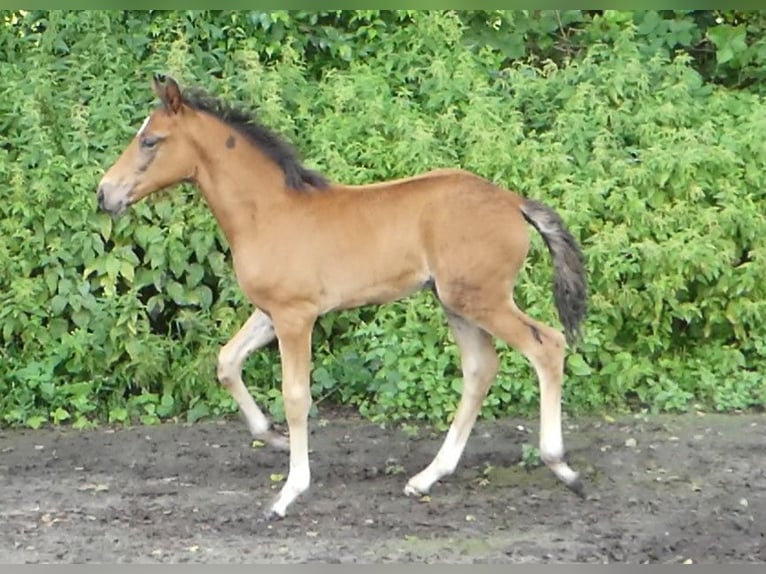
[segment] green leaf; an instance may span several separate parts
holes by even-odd
[[[49,267],[45,269],[44,275],[47,287],[50,294],[54,294],[57,292],[57,288],[59,279],[58,269],[53,267]]]
[[[729,62],[747,49],[746,38],[747,30],[745,25],[734,26],[726,24],[722,24],[709,28],[707,34],[710,41],[716,46],[717,52],[717,60],[718,64],[723,64]]]
[[[87,326],[90,321],[91,317],[91,313],[85,309],[80,309],[82,310],[74,311],[71,315],[71,319],[78,327],[83,328]]]
[[[587,376],[592,374],[591,369],[582,356],[578,353],[574,353],[569,356],[567,360],[567,364],[571,373],[576,376]]]
[[[57,424],[61,422],[70,418],[70,415],[68,411],[62,407],[58,407],[52,414],[51,412],[51,417],[54,423]]]
[[[111,237],[112,229],[112,220],[111,216],[105,215],[99,215],[99,230],[101,235],[105,241],[109,241]]]
[[[205,417],[209,416],[210,412],[208,405],[203,402],[199,401],[194,404],[194,406],[187,412],[187,420],[189,423],[193,423]]]
[[[179,305],[185,305],[187,302],[184,287],[179,283],[175,281],[169,281],[166,287],[166,291],[168,295],[172,298],[175,303]]]
[[[197,286],[201,281],[203,279],[205,270],[200,264],[196,263],[192,263],[187,267],[186,272],[186,278],[187,276],[186,284],[189,288],[193,288]]]
[[[131,338],[124,342],[124,346],[125,350],[132,360],[140,360],[143,350],[144,344],[138,339]]]
[[[67,305],[68,301],[64,296],[60,295],[56,295],[51,298],[49,305],[50,305],[51,312],[55,315],[59,315],[64,309]]]
[[[26,425],[35,430],[40,428],[44,424],[49,420],[45,417],[40,415],[33,415],[26,419]]]
[[[124,407],[116,407],[109,410],[109,422],[118,422],[120,423],[128,421],[128,410]]]
[[[645,36],[655,32],[661,22],[661,18],[657,11],[649,10],[644,12],[640,22],[637,27],[637,32],[640,34]]]
[[[52,318],[49,324],[49,331],[52,338],[59,339],[68,332],[69,324],[67,320],[60,317]]]
[[[205,285],[201,285],[194,290],[195,296],[203,309],[209,309],[213,302],[213,293],[211,289]]]
[[[116,278],[121,269],[122,263],[119,259],[111,255],[110,255],[105,258],[104,267],[106,272],[108,276],[112,278]]]
[[[160,403],[157,407],[157,414],[161,417],[165,417],[169,416],[173,414],[175,410],[175,401],[171,394],[163,394]]]
[[[133,264],[127,261],[122,261],[120,267],[120,274],[128,281],[132,283],[134,281],[135,273]]]
[[[140,419],[141,424],[149,426],[155,425],[159,424],[160,420],[153,412],[148,414],[143,414],[139,416],[139,421]]]

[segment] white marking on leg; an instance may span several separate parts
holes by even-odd
[[[417,496],[427,493],[438,480],[454,472],[464,449],[470,429],[461,431],[453,422],[437,454],[430,464],[422,471],[409,480],[404,491],[408,496]]]
[[[556,408],[556,402],[549,397],[545,396],[541,401],[540,434],[540,449],[542,460],[553,461],[558,461],[562,459],[564,453],[561,426],[561,416],[559,408]]]
[[[310,487],[310,474],[308,444],[308,415],[312,401],[310,388],[311,348],[311,332],[314,320],[296,327],[294,315],[280,332],[278,328],[283,377],[282,393],[289,432],[290,466],[287,480],[270,509],[272,515],[284,517],[288,507],[294,500]]]
[[[239,379],[228,388],[231,395],[238,404],[243,415],[248,429],[254,438],[259,438],[267,433],[269,429],[269,421],[257,405],[241,379]]]
[[[284,395],[286,416],[289,429],[289,441],[290,465],[287,480],[271,507],[271,513],[284,518],[288,506],[310,487],[310,472],[308,448],[308,413],[311,403],[311,397],[307,383],[305,388],[301,387],[289,389]]]
[[[271,512],[281,517],[285,517],[288,506],[310,487],[310,473],[307,436],[306,440],[302,440],[300,431],[291,426],[290,431],[290,468],[287,479],[271,508]]]
[[[247,321],[240,330],[220,351],[218,363],[218,377],[221,384],[225,386],[238,405],[245,419],[247,427],[255,438],[265,439],[279,447],[287,448],[286,440],[269,434],[269,421],[255,402],[241,378],[242,367],[246,359],[251,353],[267,344],[275,338],[273,326],[268,316],[258,309]]]
[[[463,392],[452,424],[435,458],[425,469],[410,479],[404,489],[405,494],[418,496],[427,493],[438,480],[454,472],[462,455],[488,389],[495,376],[499,364],[489,335],[474,325],[454,315],[450,320],[450,326],[460,349],[464,382]]]
[[[562,480],[566,485],[571,486],[579,479],[579,473],[575,471],[565,462],[561,460],[561,462],[549,464],[548,466],[560,480]]]
[[[564,454],[563,440],[561,426],[560,402],[558,410],[554,408],[551,401],[547,406],[549,408],[541,418],[541,427],[540,446],[541,458],[552,471],[566,484],[570,484],[576,480],[579,475],[569,467],[569,465],[563,460]]]
[[[541,458],[554,474],[567,485],[571,485],[579,478],[579,474],[571,469],[563,459],[564,455],[561,414],[561,380],[563,376],[563,360],[561,366],[551,367],[533,360],[533,365],[538,375],[540,391],[540,450]]]

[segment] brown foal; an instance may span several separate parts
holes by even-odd
[[[257,309],[219,354],[218,377],[237,402],[253,436],[280,448],[289,448],[290,461],[288,478],[268,513],[283,518],[289,505],[309,487],[308,413],[310,407],[311,331],[318,317],[331,311],[396,300],[426,287],[433,290],[441,302],[461,356],[464,386],[454,420],[433,462],[407,482],[404,493],[418,495],[428,492],[434,483],[455,470],[499,363],[492,340],[496,336],[525,355],[536,370],[540,388],[540,450],[543,461],[573,491],[582,494],[581,480],[564,459],[561,419],[561,392],[566,342],[575,340],[586,311],[586,278],[581,251],[556,212],[537,201],[527,200],[467,171],[438,170],[407,178],[360,186],[334,184],[304,167],[290,145],[250,116],[196,90],[183,93],[172,78],[156,75],[152,85],[161,102],[98,185],[98,206],[115,216],[153,192],[185,181],[197,185],[229,242],[238,285]],[[566,335],[529,317],[514,304],[512,290],[529,248],[527,221],[542,235],[553,258],[555,301]],[[282,388],[289,440],[270,430],[270,424],[242,382],[241,371],[247,356],[277,338],[283,377]]]

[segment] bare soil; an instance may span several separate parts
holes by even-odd
[[[237,420],[190,425],[177,424],[114,430],[76,431],[72,430],[0,431],[0,562],[465,562],[766,562],[766,415],[695,415],[628,418],[612,421],[589,419],[567,421],[565,440],[573,466],[584,473],[588,497],[583,501],[563,487],[544,466],[527,470],[520,463],[523,443],[537,444],[537,425],[520,419],[477,424],[457,473],[435,486],[430,496],[420,500],[403,496],[405,480],[428,464],[444,435],[421,427],[415,436],[343,415],[312,421],[312,486],[308,493],[291,506],[284,521],[268,522],[262,516],[287,470],[287,453],[252,446],[243,423]]]

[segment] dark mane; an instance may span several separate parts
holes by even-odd
[[[258,122],[255,117],[254,113],[225,103],[198,88],[191,88],[184,91],[183,99],[186,104],[195,109],[206,112],[216,117],[241,133],[262,152],[283,169],[287,186],[295,190],[302,190],[309,186],[320,189],[327,187],[328,181],[319,173],[304,167],[295,149],[280,136]]]

